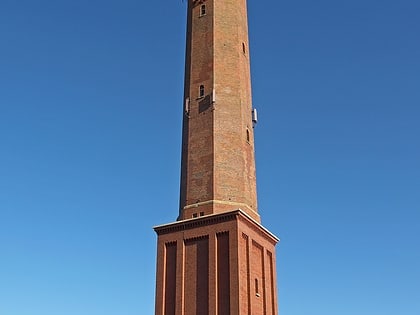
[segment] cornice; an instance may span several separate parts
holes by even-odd
[[[187,219],[153,227],[153,228],[158,235],[160,235],[182,231],[211,225],[226,222],[232,221],[237,219],[246,224],[258,232],[269,238],[274,244],[280,240],[274,234],[269,231],[245,212],[241,209],[237,209],[232,211],[215,214],[208,215],[196,218]]]

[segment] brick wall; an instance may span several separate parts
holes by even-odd
[[[198,207],[197,211],[209,214],[233,210],[239,207],[258,221],[256,187],[253,126],[251,113],[252,107],[246,0],[218,0],[196,1],[189,0],[188,14],[183,133],[180,211],[179,219],[186,219],[192,217],[193,211],[188,210],[190,206]],[[200,86],[204,86],[204,96],[200,97]],[[206,13],[202,15],[202,5],[206,6]]]
[[[275,270],[274,249],[277,239],[260,225],[241,211],[238,210],[175,223],[155,228],[158,235],[158,257],[157,268],[158,272],[156,290],[156,315],[277,315],[276,280]]]

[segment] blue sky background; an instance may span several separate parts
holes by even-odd
[[[186,5],[182,1],[2,0],[0,4],[0,315],[129,315],[154,313],[154,295],[156,239],[151,226],[175,221],[178,205]],[[254,105],[259,111],[256,139],[259,206],[263,224],[282,239],[276,250],[280,312],[284,315],[420,315],[420,19],[420,1],[361,0],[345,1],[329,0],[263,1],[249,0],[249,13]]]

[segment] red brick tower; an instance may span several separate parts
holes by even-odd
[[[261,225],[257,207],[252,106],[246,0],[188,0],[188,10],[183,129],[180,206],[177,222],[155,227],[158,239],[156,299],[156,315],[278,315],[275,264],[275,245],[278,239]]]

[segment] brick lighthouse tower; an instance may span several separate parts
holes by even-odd
[[[158,226],[154,228],[158,236],[157,254],[156,315],[278,315],[275,263],[275,245],[279,240],[261,225],[257,206],[253,126],[256,121],[256,114],[252,108],[246,0],[188,0],[188,11],[183,124],[180,206],[177,222]]]

